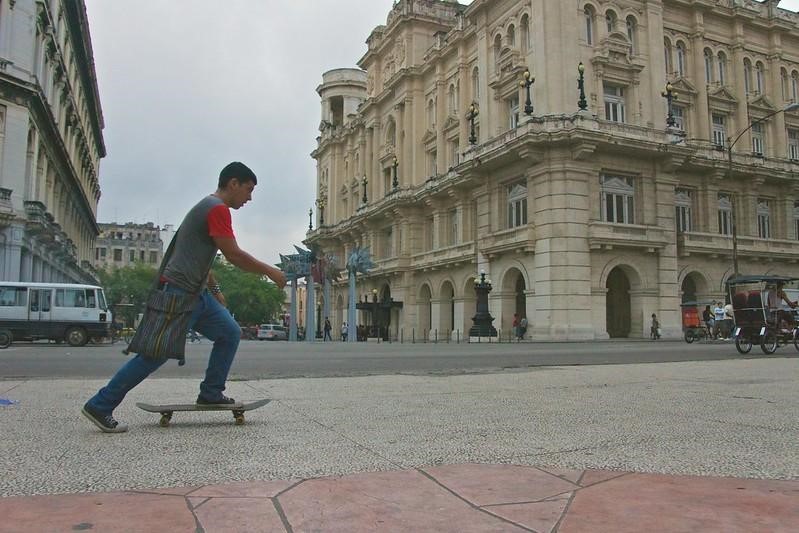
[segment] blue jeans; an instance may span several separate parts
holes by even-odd
[[[211,400],[217,399],[225,389],[225,383],[239,344],[241,332],[240,328],[231,315],[208,291],[203,291],[193,311],[188,328],[198,331],[214,343],[209,359],[204,381],[200,385],[200,395],[204,398]],[[107,385],[88,401],[89,405],[104,414],[110,414],[122,401],[126,394],[167,361],[165,360],[153,360],[137,355],[120,368]],[[186,292],[170,284],[166,290],[170,292]]]

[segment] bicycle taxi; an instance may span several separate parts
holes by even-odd
[[[682,328],[684,333],[684,340],[689,344],[701,339],[705,339],[709,338],[711,334],[708,330],[707,326],[702,319],[702,310],[709,305],[713,305],[712,301],[702,302],[690,301],[681,303]]]
[[[799,293],[797,286],[798,278],[779,276],[741,276],[728,280],[727,285],[730,301],[732,305],[735,324],[733,335],[737,350],[743,354],[748,353],[754,344],[759,344],[764,354],[773,354],[779,346],[792,343],[799,351],[799,338],[797,338],[797,325],[799,317],[796,307],[796,300]],[[790,305],[783,299],[782,294],[790,301]]]

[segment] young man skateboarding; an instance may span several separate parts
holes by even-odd
[[[234,161],[221,170],[216,192],[204,198],[191,209],[184,219],[178,231],[173,252],[164,267],[160,281],[162,289],[170,292],[199,294],[188,327],[200,332],[213,343],[205,378],[201,384],[197,405],[230,405],[236,402],[224,395],[225,383],[240,340],[240,327],[220,301],[224,301],[217,285],[206,287],[209,272],[217,251],[221,251],[230,263],[245,271],[266,275],[282,289],[286,282],[284,274],[279,270],[258,260],[239,248],[232,229],[230,209],[238,209],[251,200],[253,190],[257,183],[256,175],[245,165]],[[164,363],[166,359],[153,360],[139,354],[128,361],[105,386],[83,405],[82,413],[104,432],[120,433],[127,430],[127,426],[115,420],[112,413],[124,398],[126,394]]]

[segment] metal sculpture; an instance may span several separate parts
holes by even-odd
[[[346,266],[349,276],[348,311],[348,342],[357,342],[357,333],[356,294],[356,274],[360,273],[364,274],[374,267],[368,248],[354,248],[348,257]]]

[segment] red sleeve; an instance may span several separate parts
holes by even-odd
[[[232,227],[232,222],[229,208],[224,204],[220,204],[213,207],[209,212],[207,216],[208,232],[210,237],[226,237],[235,238],[235,237]]]

